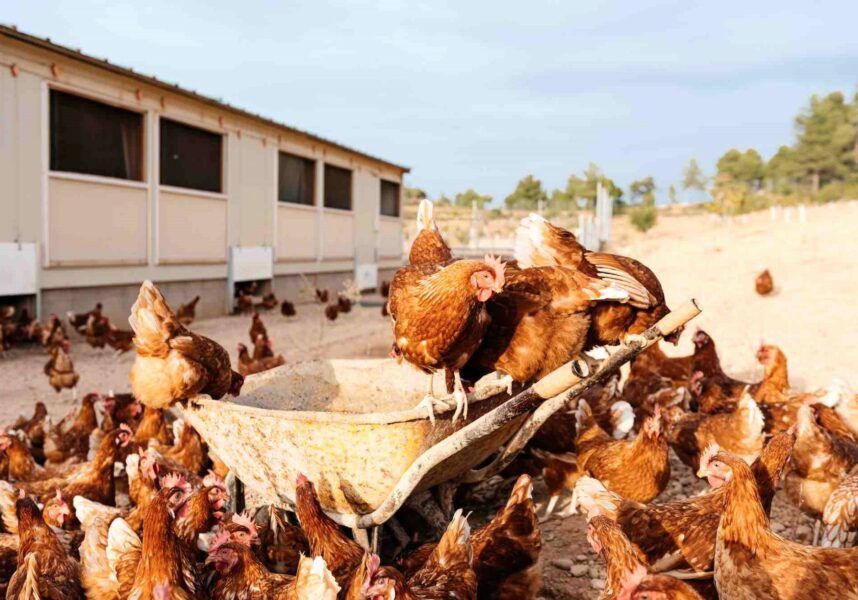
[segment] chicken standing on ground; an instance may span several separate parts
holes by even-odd
[[[109,323],[106,339],[107,343],[115,352],[117,356],[129,351],[133,348],[133,344],[134,332],[120,329]]]
[[[538,521],[532,498],[532,484],[529,475],[521,475],[514,486],[507,503],[490,522],[471,534],[471,543],[473,550],[473,568],[477,576],[478,586],[478,599],[483,600],[526,600],[536,598],[540,589],[541,575],[538,561],[542,543]],[[424,565],[437,546],[433,543],[423,545],[398,561],[398,566],[405,577],[410,577]]]
[[[174,600],[191,600],[201,597],[201,587],[194,558],[195,551],[184,544],[173,531],[174,513],[187,499],[186,488],[165,486],[158,493],[147,508],[144,521],[142,542],[122,519],[117,519],[110,525],[108,543],[108,556],[113,552],[120,597],[141,598],[152,598],[156,587],[165,584],[172,586],[172,596]]]
[[[98,420],[95,405],[99,398],[98,393],[89,393],[82,398],[79,406],[71,411],[54,427],[49,431],[45,439],[43,448],[46,461],[55,464],[63,463],[70,459],[85,460],[89,450],[89,437],[93,430],[98,427]]]
[[[704,455],[698,475],[726,488],[722,512],[717,535],[715,559],[715,581],[721,600],[728,600],[802,598],[836,598],[844,600],[858,600],[858,549],[817,548],[786,540],[771,531],[751,469],[743,460],[731,454],[719,452],[712,456]]]
[[[72,389],[72,399],[77,399],[77,384],[80,378],[79,374],[75,372],[73,363],[69,355],[71,348],[71,344],[69,340],[64,340],[61,344],[51,347],[50,352],[51,357],[44,367],[44,371],[48,378],[49,383],[59,395],[63,389]]]
[[[755,288],[757,293],[762,296],[770,294],[774,288],[773,279],[768,269],[764,269],[756,278],[755,283]]]
[[[199,294],[188,303],[180,305],[176,312],[176,317],[180,324],[187,326],[191,325],[195,318],[196,307],[200,299]]]
[[[255,344],[260,335],[264,339],[268,339],[267,330],[259,314],[255,311],[252,312],[252,320],[249,332],[250,343]]]
[[[683,581],[667,575],[648,574],[646,568],[638,565],[622,582],[623,587],[616,600],[703,600],[702,596],[692,587]]]
[[[84,331],[85,338],[88,344],[94,348],[99,349],[104,348],[107,343],[107,336],[110,325],[109,319],[103,315],[100,308],[96,306],[96,309],[90,312]]]
[[[727,451],[740,456],[750,465],[763,449],[765,421],[763,414],[757,404],[747,392],[739,401],[734,412],[709,415],[701,413],[683,413],[679,410],[680,415],[668,428],[667,439],[677,455],[686,465],[696,470],[700,455],[713,441]]]
[[[301,556],[295,576],[271,573],[256,558],[249,547],[239,542],[231,541],[216,543],[210,549],[205,563],[213,565],[217,575],[211,593],[212,600],[336,600],[340,588],[327,568],[324,559],[320,557],[312,558]],[[228,535],[221,539],[229,540]]]
[[[298,475],[296,483],[296,498],[295,509],[307,538],[312,556],[322,556],[341,589],[348,589],[351,579],[364,557],[364,549],[343,533],[338,525],[327,516],[322,509],[315,491],[314,485],[303,475]]]
[[[23,432],[29,442],[34,458],[40,462],[44,462],[44,445],[47,433],[50,428],[50,423],[47,408],[44,402],[39,401],[35,404],[33,416],[28,419],[24,416],[20,417],[11,427],[12,431],[19,431]]]
[[[792,470],[787,474],[784,484],[784,490],[792,502],[807,515],[816,519],[814,539],[820,525],[819,520],[823,515],[827,501],[837,488],[845,474],[858,463],[858,449],[854,441],[833,435],[818,424],[815,408],[803,404],[798,410],[797,425],[797,442],[792,458]]]
[[[62,343],[67,337],[64,326],[58,316],[52,313],[49,318],[44,327],[41,341],[42,345],[48,348],[54,345]]]
[[[252,295],[248,294],[241,290],[240,289],[235,301],[235,305],[234,314],[247,314],[253,312],[253,299]]]
[[[339,314],[339,308],[337,304],[332,304],[327,306],[326,307],[324,313],[327,319],[331,321],[336,320]]]
[[[688,498],[646,504],[635,502],[608,490],[598,480],[588,477],[581,477],[576,485],[575,494],[579,505],[589,517],[594,510],[616,521],[631,542],[649,563],[660,570],[688,566],[699,572],[711,571],[715,550],[715,542],[722,502],[723,486]],[[765,510],[769,512],[779,479],[788,461],[795,442],[795,434],[791,431],[778,434],[771,439],[756,462],[752,466]]]
[[[444,600],[448,599],[467,600],[476,600],[478,583],[476,575],[472,567],[473,551],[470,539],[470,528],[460,508],[454,515],[444,534],[423,566],[408,579],[394,567],[385,566],[377,570],[368,583],[366,594],[368,598],[401,598],[405,600]]]
[[[579,433],[576,443],[578,450],[578,468],[603,482],[607,488],[625,497],[641,502],[650,502],[665,489],[670,477],[667,439],[663,431],[660,409],[656,408],[654,415],[648,418],[635,438],[631,440],[615,440],[600,428],[592,419],[587,406],[584,402],[580,408]]]
[[[253,349],[254,347],[252,358],[256,360],[273,357],[274,356],[273,345],[269,339],[264,334],[259,334],[253,342]]]
[[[276,296],[273,292],[269,292],[263,296],[262,300],[260,305],[267,310],[271,310],[277,307],[278,303]]]
[[[587,538],[594,553],[601,557],[605,562],[607,574],[603,591],[598,597],[599,600],[616,600],[623,587],[623,583],[629,573],[639,568],[646,568],[629,541],[617,525],[609,518],[600,514],[595,510],[588,516],[587,533]]]
[[[240,374],[244,377],[269,370],[285,364],[285,358],[279,354],[256,359],[252,358],[249,354],[247,347],[240,342],[237,346],[238,356],[238,369]],[[270,346],[270,340],[266,345]]]
[[[17,570],[9,582],[6,598],[12,600],[37,600],[41,598],[53,600],[77,600],[81,597],[79,565],[69,554],[56,535],[45,522],[41,512],[35,502],[27,497],[17,500],[15,508],[20,538]]]
[[[291,302],[287,300],[284,300],[281,305],[281,315],[288,317],[294,316],[298,313],[296,313],[295,305]]]
[[[206,394],[217,400],[228,393],[235,396],[239,394],[243,381],[243,376],[231,370],[229,355],[220,345],[206,337],[193,333],[178,322],[161,294],[152,282],[147,281],[142,284],[138,298],[132,308],[129,322],[135,333],[137,356],[131,371],[131,384],[133,395],[144,404],[157,408],[165,408],[180,400],[186,399],[197,394]]]

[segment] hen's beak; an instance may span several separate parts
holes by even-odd
[[[492,290],[495,294],[499,294],[503,291],[503,287],[501,286],[494,286],[492,289]]]
[[[696,476],[699,478],[706,478],[708,475],[707,471],[705,468],[701,468],[697,470]]]

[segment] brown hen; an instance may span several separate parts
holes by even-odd
[[[711,458],[706,456],[698,474],[723,481],[725,489],[722,513],[718,528],[715,557],[715,580],[721,600],[797,598],[821,598],[858,599],[858,549],[836,549],[811,547],[783,539],[769,529],[769,524],[751,468],[737,457],[721,451]]]
[[[133,306],[129,322],[134,331],[137,356],[131,371],[131,383],[133,395],[144,404],[156,408],[165,408],[177,401],[189,398],[197,394],[206,394],[217,400],[227,394],[238,395],[244,378],[230,369],[229,355],[220,345],[205,337],[193,333],[178,322],[161,294],[152,282],[147,281],[142,284],[138,298]]]

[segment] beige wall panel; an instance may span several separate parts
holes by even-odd
[[[112,264],[142,264],[147,262],[147,189],[51,177],[49,182],[48,235],[48,257],[50,266],[60,266]]]
[[[291,207],[287,204],[280,203],[277,208],[277,227],[278,235],[276,260],[282,261],[315,260],[317,243],[317,228],[316,224],[318,216],[317,211]]]
[[[42,82],[39,77],[25,71],[19,72],[18,77],[13,77],[10,69],[0,69],[0,216],[0,241],[40,242],[41,238],[42,160],[41,142],[42,138],[41,98]]]
[[[381,218],[379,230],[379,258],[401,258],[403,251],[403,230],[401,221],[391,219]]]
[[[159,212],[159,263],[202,263],[225,262],[227,255],[227,242],[226,238],[227,224],[227,200],[161,190],[160,195]]]
[[[379,179],[365,169],[353,171],[353,206],[355,213],[355,260],[357,264],[371,264],[376,262],[376,237],[377,217],[379,210],[380,194]]]
[[[238,246],[273,246],[274,230],[274,203],[276,180],[276,153],[274,147],[253,136],[239,136],[232,133],[228,136],[226,152],[227,174],[226,181],[230,204],[229,208],[230,220],[230,244]]]
[[[328,210],[323,212],[322,219],[323,259],[351,258],[354,254],[354,216],[350,213],[342,213]]]

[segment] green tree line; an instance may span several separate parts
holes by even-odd
[[[851,195],[858,196],[858,94],[849,102],[842,92],[833,92],[823,96],[812,96],[809,102],[794,119],[795,138],[792,144],[783,145],[766,161],[754,147],[743,151],[735,148],[724,153],[718,161],[711,191],[713,208],[723,214],[745,212],[776,202],[792,202],[801,200],[828,201]]]

